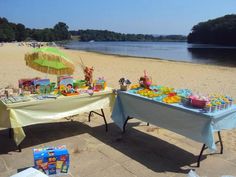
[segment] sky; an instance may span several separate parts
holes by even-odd
[[[158,35],[177,34],[187,35],[193,26],[200,22],[226,15],[227,14],[236,14],[236,0],[0,0],[0,17],[5,17],[10,21],[16,23],[21,23],[30,28],[51,28],[60,21],[64,22],[68,25],[70,30],[87,29],[94,29],[109,30],[123,33],[160,34]]]

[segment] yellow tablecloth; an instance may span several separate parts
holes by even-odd
[[[30,101],[17,103],[6,104],[0,100],[0,128],[13,128],[14,135],[14,139],[17,145],[21,143],[26,136],[22,127],[35,124],[41,123],[52,122],[52,121],[82,113],[105,108],[110,106],[111,108],[113,105],[115,96],[114,95],[111,88],[107,88],[106,90],[99,92],[95,93],[91,96],[87,94],[83,94],[75,96],[61,96],[55,99],[49,99],[39,100],[31,99]]]

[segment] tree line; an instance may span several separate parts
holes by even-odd
[[[126,34],[105,30],[89,30],[91,29],[86,30],[68,31],[68,27],[65,22],[60,22],[56,24],[53,28],[35,29],[31,29],[24,26],[23,24],[19,23],[18,24],[10,22],[5,18],[0,18],[0,42],[24,41],[34,40],[42,42],[56,41],[71,40],[71,36],[74,40],[73,36],[77,36],[78,41],[113,41],[186,41],[186,36],[178,35],[162,35],[158,36],[141,34]]]
[[[227,45],[236,45],[236,14],[226,15],[225,16],[203,22],[198,23],[197,25],[193,26],[192,30],[187,37],[182,35],[157,35],[133,34],[129,34],[119,33],[111,31],[105,30],[92,30],[90,29],[86,30],[68,31],[69,27],[63,22],[58,22],[53,28],[35,29],[26,28],[23,24],[19,23],[14,23],[10,22],[5,18],[0,18],[0,42],[23,41],[29,40],[44,41],[46,42],[51,41],[57,41],[70,40],[72,36],[77,36],[79,41],[155,41],[188,41],[188,43],[216,44]]]
[[[80,41],[138,41],[147,42],[166,41],[186,41],[186,36],[180,35],[163,35],[157,36],[153,35],[137,34],[129,34],[119,33],[111,31],[105,30],[96,30],[88,29],[86,30],[70,31],[71,35],[74,36],[78,36]]]
[[[232,45],[236,46],[236,14],[231,14],[233,15],[225,15],[225,16],[203,22],[198,23],[197,25],[193,26],[192,31],[188,36],[188,39],[187,37],[189,43],[211,44],[228,45]]]
[[[18,24],[9,22],[6,18],[0,18],[0,42],[6,42],[19,41],[32,40],[49,42],[50,41],[59,41],[66,40],[70,39],[70,34],[68,30],[68,26],[65,23],[61,22],[57,23],[53,28],[35,29],[26,28],[23,24],[19,23]]]

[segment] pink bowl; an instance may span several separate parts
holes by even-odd
[[[209,101],[203,100],[191,99],[191,101],[190,101],[192,106],[200,108],[203,108],[207,105],[205,104]]]

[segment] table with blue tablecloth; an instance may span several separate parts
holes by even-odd
[[[214,137],[214,133],[218,132],[223,152],[223,146],[220,135],[220,131],[226,129],[231,129],[236,128],[236,105],[233,105],[227,109],[221,110],[211,113],[207,113],[202,109],[198,109],[184,106],[180,104],[167,104],[153,99],[138,95],[134,93],[128,91],[122,92],[123,91],[118,91],[115,103],[112,114],[112,118],[116,125],[125,131],[125,126],[128,120],[133,117],[134,118],[150,123],[159,127],[167,129],[176,133],[184,136],[196,141],[204,144],[200,155],[202,155],[202,151],[207,147],[212,150],[216,150],[216,147]]]

